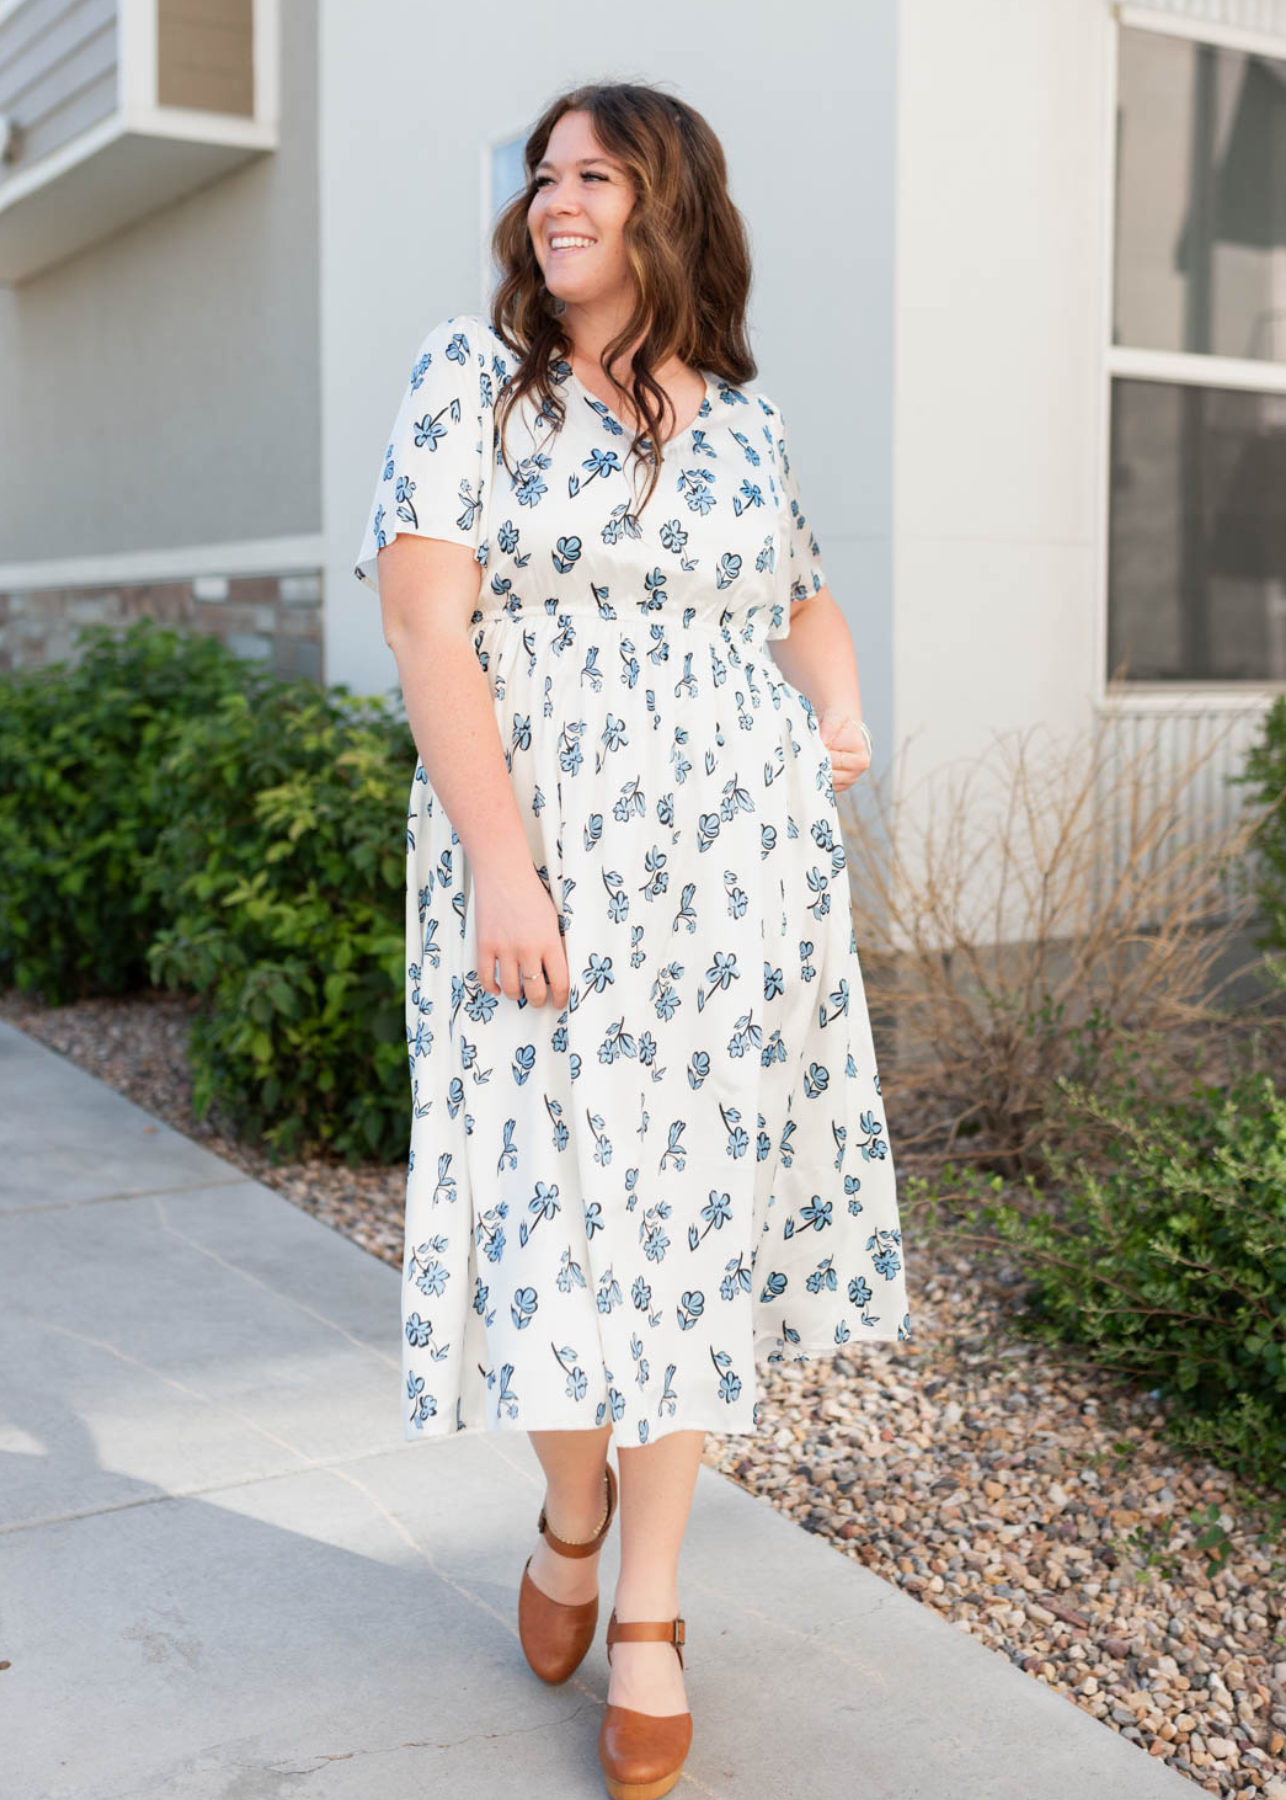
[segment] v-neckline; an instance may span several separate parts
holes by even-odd
[[[673,433],[666,439],[661,448],[662,461],[668,455],[672,446],[687,438],[709,415],[706,405],[713,411],[714,399],[712,378],[702,369],[701,374],[704,385],[704,391],[696,413],[687,425]],[[601,408],[626,436],[633,437],[633,432],[629,430],[613,409],[587,388],[568,362],[569,379],[586,399],[596,408]],[[644,438],[645,444],[651,440]]]

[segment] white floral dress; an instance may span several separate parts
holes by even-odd
[[[712,378],[694,424],[663,446],[660,484],[640,515],[645,468],[623,460],[632,433],[560,360],[552,366],[567,408],[562,428],[528,396],[508,421],[506,470],[496,445],[494,401],[518,359],[483,317],[451,315],[422,340],[383,454],[355,573],[377,590],[377,550],[403,531],[472,545],[484,572],[470,639],[490,682],[499,732],[535,866],[559,912],[571,983],[565,1010],[492,995],[480,986],[469,862],[420,764],[411,785],[407,839],[407,1036],[413,1105],[403,1284],[404,1429],[408,1438],[487,1428],[611,1428],[617,1444],[638,1445],[681,1427],[745,1433],[760,1427],[755,1362],[800,1361],[910,1333],[896,1190],[856,944],[830,765],[810,702],[779,673],[766,645],[788,635],[790,602],[824,586],[818,547],[801,510],[780,412],[764,395]]]

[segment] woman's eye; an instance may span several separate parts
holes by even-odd
[[[582,179],[606,181],[610,178],[602,171],[582,171]],[[552,178],[545,176],[535,177],[534,186],[537,190]]]

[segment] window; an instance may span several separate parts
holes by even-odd
[[[521,133],[488,145],[484,186],[484,217],[482,223],[482,269],[483,292],[490,297],[499,279],[500,271],[491,259],[491,234],[500,211],[525,185],[523,150],[528,133],[525,129]]]
[[[1286,683],[1286,40],[1279,57],[1166,31],[1121,24],[1117,44],[1116,177],[1112,311],[1107,600],[1108,683]]]

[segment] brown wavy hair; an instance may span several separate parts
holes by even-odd
[[[705,118],[688,104],[649,84],[595,83],[576,87],[552,101],[524,143],[525,187],[505,206],[492,229],[492,256],[502,273],[491,303],[492,328],[515,349],[520,361],[497,401],[497,421],[503,457],[505,421],[523,394],[535,392],[541,417],[551,416],[562,426],[566,408],[549,375],[549,362],[570,352],[572,344],[557,315],[531,240],[526,217],[535,193],[535,174],[557,120],[570,111],[585,111],[602,150],[620,160],[632,181],[634,201],[623,228],[626,253],[635,278],[635,306],[620,335],[605,347],[602,371],[614,389],[628,397],[641,424],[626,454],[644,458],[640,439],[658,443],[666,398],[652,371],[674,353],[687,364],[740,386],[757,373],[744,322],[752,269],[745,222],[728,194],[726,161],[721,144]],[[637,337],[630,388],[615,380],[610,366]],[[650,455],[650,478],[638,511],[654,491],[660,470],[659,455]]]

